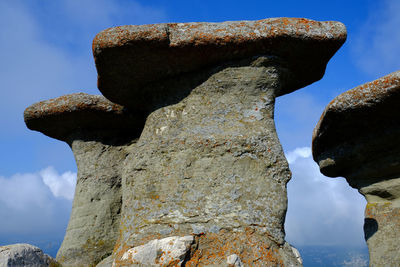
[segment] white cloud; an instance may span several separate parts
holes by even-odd
[[[287,153],[286,156],[287,159],[289,164],[291,164],[295,162],[298,158],[306,158],[310,157],[312,153],[311,154],[311,149],[308,147],[300,147],[302,148],[297,148],[294,150]]]
[[[352,49],[355,56],[357,64],[360,69],[371,75],[379,77],[400,69],[400,61],[398,60],[400,57],[400,15],[400,1],[396,0],[386,0],[377,2],[376,2],[370,12],[368,19],[359,32],[354,36],[350,36],[354,40]]]
[[[60,175],[51,167],[49,167],[37,173],[16,174],[9,177],[4,177],[0,176],[0,219],[0,240],[11,235],[25,233],[29,236],[38,233],[63,233],[67,222],[72,204],[72,200],[76,179],[76,174],[71,172],[66,172]]]
[[[285,224],[287,239],[292,243],[299,246],[310,245],[335,245],[347,247],[348,246],[365,246],[363,234],[364,209],[366,204],[365,200],[356,190],[351,188],[343,178],[329,178],[322,175],[319,171],[318,165],[312,160],[311,153],[311,149],[307,147],[301,147],[287,153],[293,177],[288,186],[288,192],[289,206]]]
[[[73,200],[75,188],[76,180],[76,173],[71,172],[69,171],[59,175],[54,168],[50,166],[43,170],[39,172],[40,175],[44,183],[48,186],[55,197],[62,197],[66,199]]]

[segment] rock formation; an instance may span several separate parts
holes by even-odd
[[[63,263],[74,265],[96,263],[109,254],[116,238],[113,255],[102,261],[99,266],[153,265],[158,266],[241,266],[246,265],[273,266],[300,266],[299,253],[285,241],[283,225],[287,207],[286,185],[291,175],[275,130],[274,119],[275,97],[291,92],[322,78],[328,61],[347,38],[345,27],[339,22],[318,22],[305,19],[278,18],[254,21],[215,23],[175,23],[135,26],[124,26],[108,29],[98,34],[93,43],[93,51],[98,72],[98,88],[108,99],[125,107],[114,104],[98,96],[72,95],[35,104],[25,111],[25,120],[29,128],[69,143],[74,152],[78,167],[78,181],[71,218],[65,239],[57,257]],[[97,245],[101,239],[106,244],[102,249]]]
[[[51,137],[67,142],[72,149],[78,166],[78,174],[72,211],[65,237],[57,256],[58,261],[64,265],[70,266],[87,265],[97,262],[111,253],[118,235],[122,197],[121,186],[121,166],[127,154],[124,148],[132,143],[139,134],[137,129],[142,127],[134,115],[124,110],[122,106],[110,102],[103,97],[77,93],[37,103],[26,109],[24,115],[28,128],[39,131]]]
[[[400,168],[400,104],[400,71],[398,71],[350,90],[336,97],[326,108],[313,134],[313,156],[323,174],[332,177],[342,176],[367,199],[368,203],[365,212],[365,222],[364,226],[365,236],[369,249],[371,266],[398,266],[400,259]]]
[[[12,244],[14,245],[0,246],[0,267],[13,267],[17,266],[32,267],[36,267],[51,266],[55,267],[59,265],[53,258],[42,252],[39,248],[29,244]]]

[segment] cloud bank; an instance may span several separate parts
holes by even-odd
[[[63,238],[69,218],[76,181],[76,173],[68,172],[59,175],[53,167],[49,167],[36,173],[30,173],[16,174],[9,177],[0,176],[0,245],[3,245],[20,242],[26,242],[39,245],[46,250],[48,244],[53,243],[57,250]]]
[[[363,231],[364,209],[366,202],[362,196],[356,190],[351,188],[343,178],[329,178],[322,175],[319,171],[318,165],[312,160],[310,147],[301,147],[287,153],[290,168],[293,174],[292,180],[288,184],[288,194],[289,204],[285,227],[288,241],[298,246],[311,245],[331,245],[347,247],[348,246],[365,246]]]

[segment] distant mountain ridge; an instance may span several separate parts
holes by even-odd
[[[303,260],[303,267],[337,267],[341,266],[352,267],[365,267],[369,266],[369,260],[368,251],[367,247],[352,247],[348,248],[340,246],[304,246],[296,248],[299,250]]]

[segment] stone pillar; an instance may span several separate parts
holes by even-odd
[[[398,71],[350,90],[336,97],[326,108],[319,122],[314,131],[313,140],[313,152],[314,160],[318,163],[323,174],[331,177],[344,176],[351,186],[359,190],[365,197],[368,202],[365,212],[364,231],[369,250],[371,266],[397,266],[400,262],[400,135],[400,71]]]
[[[275,97],[294,91],[321,78],[327,62],[346,39],[345,27],[340,23],[281,18],[250,22],[167,24],[116,27],[104,31],[97,35],[92,45],[99,77],[99,89],[108,99],[149,115],[139,140],[132,148],[124,164],[123,179],[123,202],[120,233],[113,256],[115,266],[129,266],[137,264],[157,264],[165,267],[171,264],[190,266],[226,266],[234,262],[251,266],[296,266],[301,265],[295,252],[284,239],[284,222],[287,206],[286,184],[292,176],[277,136],[273,119]],[[163,250],[162,240],[170,240],[172,247],[177,241],[186,251],[177,258],[169,257],[177,251]],[[184,236],[183,240],[169,239],[173,236]],[[148,256],[143,259],[141,252]]]
[[[284,259],[293,262],[291,250],[286,251],[283,226],[287,205],[286,183],[290,180],[290,172],[276,133],[273,119],[274,103],[274,92],[282,84],[279,80],[279,69],[274,66],[260,67],[236,66],[224,69],[211,76],[208,80],[196,88],[181,102],[154,111],[147,119],[146,125],[133,153],[128,156],[123,176],[123,214],[121,228],[127,230],[122,232],[120,246],[135,246],[157,238],[195,234],[198,248],[190,260],[202,265],[216,264],[223,265],[230,254],[237,254],[245,263],[256,258],[263,262],[270,261],[282,264]]]
[[[67,142],[73,151],[78,168],[78,173],[76,189],[70,219],[63,242],[57,254],[57,260],[64,266],[87,266],[95,264],[111,253],[118,235],[122,199],[121,182],[121,166],[127,154],[125,148],[138,136],[136,127],[140,128],[135,117],[128,113],[120,106],[107,101],[104,97],[80,93],[65,96],[37,103],[26,109],[25,114],[25,121],[29,129],[40,131],[51,137]]]

